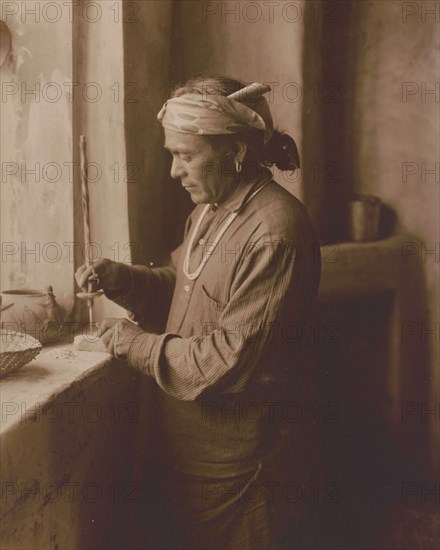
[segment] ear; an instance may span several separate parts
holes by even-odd
[[[247,145],[243,142],[239,141],[236,146],[236,152],[234,158],[234,162],[242,162],[246,154],[247,149]]]

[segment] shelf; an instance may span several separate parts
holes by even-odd
[[[414,244],[415,240],[407,235],[400,235],[378,241],[363,243],[338,243],[321,246],[322,267],[321,282],[318,294],[318,303],[324,303],[342,301],[361,298],[389,291],[395,291],[401,283],[402,276],[413,263],[413,254],[405,258],[405,251],[412,252],[414,248],[404,243]]]

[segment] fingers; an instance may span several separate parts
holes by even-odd
[[[80,283],[82,277],[87,268],[86,264],[84,264],[78,268],[75,273],[75,278],[79,286],[81,286]]]
[[[112,355],[116,357],[115,352],[115,338],[114,327],[118,324],[118,319],[110,318],[105,318],[100,325],[97,334],[105,346],[107,351]]]
[[[106,349],[111,355],[115,355],[114,344],[114,334],[112,330],[108,330],[101,336],[101,340],[106,348]]]
[[[97,335],[100,337],[108,352],[118,359],[126,358],[130,347],[130,346],[138,334],[143,332],[136,324],[126,319],[119,319],[107,318],[101,323]]]
[[[85,291],[87,291],[88,282],[95,282],[97,288],[101,288],[102,285],[99,284],[99,279],[106,275],[107,265],[108,260],[104,259],[100,259],[96,261],[92,261],[92,266],[87,266],[87,264],[84,264],[78,268],[75,274],[75,278],[78,285]]]
[[[120,319],[110,318],[105,318],[100,324],[97,333],[98,337],[102,337],[102,336],[116,325]]]
[[[87,284],[89,280],[89,278],[93,276],[94,274],[92,267],[82,266],[76,271],[75,276],[78,286],[79,286],[86,291],[87,291]]]

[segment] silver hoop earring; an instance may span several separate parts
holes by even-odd
[[[237,161],[235,163],[236,172],[239,173],[241,173],[242,169],[242,165],[241,162]]]

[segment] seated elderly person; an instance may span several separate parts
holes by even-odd
[[[306,335],[320,276],[319,248],[308,216],[301,202],[273,180],[269,166],[291,171],[299,167],[298,151],[292,137],[274,130],[269,106],[263,94],[271,89],[258,84],[245,87],[241,82],[221,77],[195,78],[176,90],[157,115],[165,131],[165,147],[172,155],[171,177],[179,180],[196,205],[186,222],[182,244],[172,254],[170,265],[161,267],[131,266],[101,258],[94,267],[106,296],[130,311],[136,324],[126,319],[104,319],[99,333],[109,352],[156,381],[157,391],[156,423],[160,428],[154,457],[157,485],[153,506],[165,514],[168,533],[157,548],[275,549],[285,529],[295,527],[306,507],[306,485],[317,481],[314,470],[317,448],[310,405],[313,401],[313,377],[307,355]],[[94,273],[84,265],[75,273],[79,285],[84,288]]]

